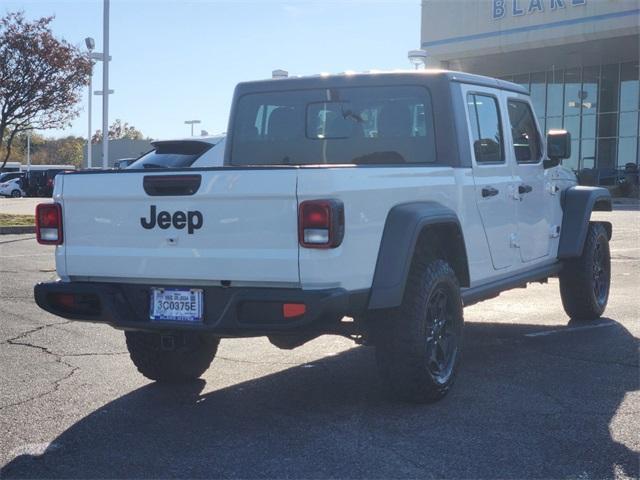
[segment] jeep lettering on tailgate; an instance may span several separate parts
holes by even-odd
[[[203,217],[201,211],[186,211],[188,212],[178,211],[174,212],[172,216],[168,211],[161,211],[156,215],[157,206],[151,204],[150,209],[149,220],[141,216],[140,221],[143,228],[148,229],[153,229],[157,225],[162,229],[168,229],[172,224],[175,229],[181,230],[186,226],[189,234],[193,234],[195,230],[201,229],[203,222]]]

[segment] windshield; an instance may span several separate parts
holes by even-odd
[[[432,163],[436,161],[433,120],[429,93],[426,88],[415,86],[392,87],[359,87],[318,89],[248,94],[239,99],[236,111],[230,160],[233,165],[361,164]]]
[[[189,167],[199,157],[213,146],[212,144],[200,141],[162,141],[153,143],[155,149],[145,154],[131,164],[128,168],[134,169],[141,168],[178,168]]]

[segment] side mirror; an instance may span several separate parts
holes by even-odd
[[[565,130],[549,130],[547,137],[547,155],[550,159],[543,162],[545,168],[550,168],[558,165],[562,159],[568,159],[571,155],[571,134]]]

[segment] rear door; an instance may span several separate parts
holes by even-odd
[[[506,269],[514,264],[514,247],[516,227],[516,207],[513,197],[514,180],[511,165],[507,158],[503,130],[504,121],[501,109],[501,92],[492,89],[468,85],[463,85],[462,90],[467,107],[466,111],[472,152],[472,164],[475,187],[475,199],[483,225],[493,265],[496,270]]]
[[[170,173],[124,170],[105,173],[82,173],[65,175],[62,192],[66,273],[71,279],[150,282],[168,284],[192,284],[230,282],[233,286],[252,285],[295,286],[299,284],[298,258],[296,179],[296,169],[240,169],[221,168]]]

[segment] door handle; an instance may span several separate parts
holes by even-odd
[[[483,187],[481,193],[482,193],[482,197],[487,198],[485,197],[490,197],[498,195],[499,191],[498,189],[491,187]]]
[[[532,186],[524,184],[518,187],[518,193],[521,195],[528,193],[530,193],[532,190]]]

